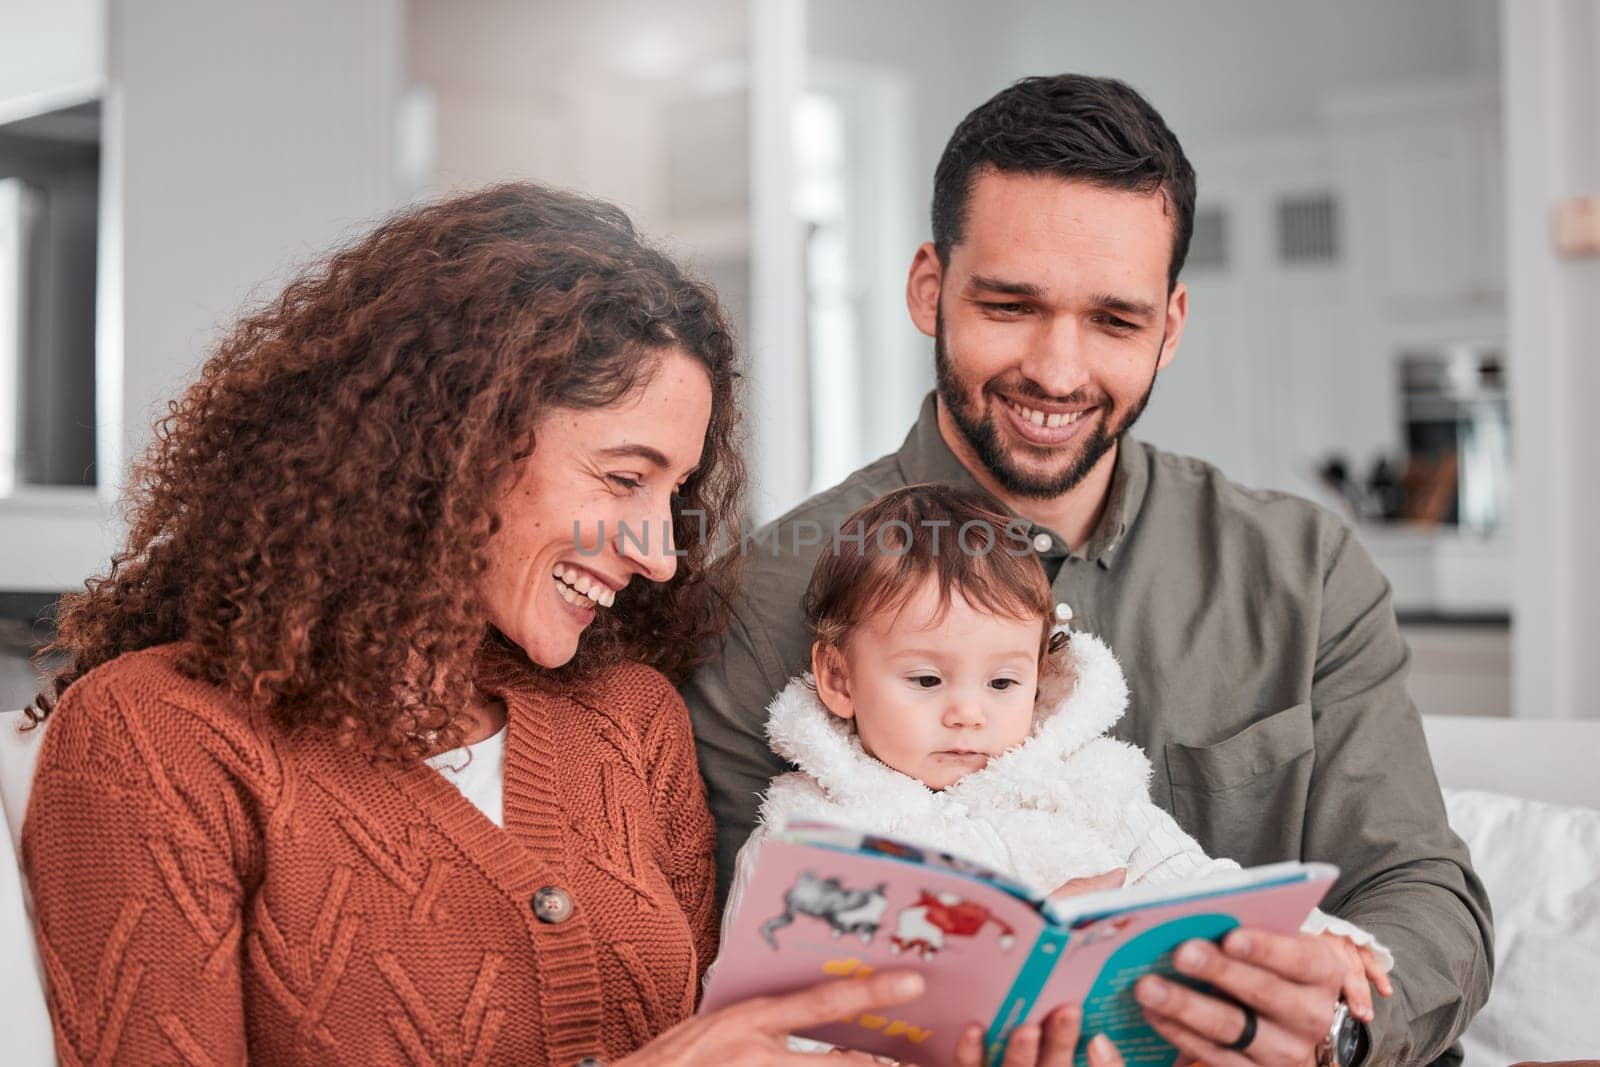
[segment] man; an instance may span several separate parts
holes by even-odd
[[[747,545],[749,573],[726,642],[685,687],[720,835],[719,866],[726,880],[769,778],[787,768],[764,743],[765,704],[808,660],[800,597],[829,532],[858,505],[891,488],[924,481],[977,482],[1025,521],[1057,596],[1057,619],[1106,639],[1126,669],[1132,697],[1117,734],[1146,750],[1156,767],[1151,794],[1211,853],[1252,865],[1293,858],[1334,862],[1343,872],[1323,906],[1373,932],[1395,952],[1394,989],[1367,1028],[1347,1020],[1338,1002],[1335,949],[1319,938],[1245,932],[1178,958],[1244,1006],[1146,978],[1137,989],[1150,1021],[1177,1047],[1209,1064],[1459,1063],[1451,1043],[1487,997],[1492,967],[1489,905],[1462,843],[1450,830],[1416,710],[1403,687],[1409,655],[1396,627],[1387,584],[1345,524],[1301,499],[1237,487],[1205,463],[1161,452],[1126,435],[1178,347],[1189,307],[1179,276],[1192,230],[1195,176],[1174,136],[1147,102],[1119,81],[1062,75],[1021,81],[971,113],[954,132],[935,173],[933,240],[915,252],[906,297],[915,325],[934,338],[938,384],[903,446],[778,520]]]

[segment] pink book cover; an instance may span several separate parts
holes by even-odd
[[[1328,865],[1288,863],[1179,883],[1090,894],[1050,903],[1028,889],[954,856],[917,845],[813,822],[795,822],[763,846],[739,913],[733,917],[699,1011],[706,1012],[753,997],[797,991],[829,978],[865,976],[880,968],[913,969],[924,974],[929,991],[917,1001],[885,1012],[846,1019],[796,1035],[926,1065],[949,1063],[961,1031],[974,1021],[986,1027],[989,1062],[999,1062],[1010,1030],[1067,1002],[1085,1005],[1084,1040],[1103,1031],[1117,1044],[1129,1066],[1172,1067],[1178,1054],[1145,1024],[1130,991],[1135,978],[1152,970],[1170,974],[1172,949],[1191,937],[1216,939],[1239,924],[1283,932],[1296,931],[1338,873]]]

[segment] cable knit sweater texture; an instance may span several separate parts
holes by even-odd
[[[501,696],[509,710],[503,831],[430,767],[378,763],[320,733],[287,734],[211,686],[180,675],[174,645],[123,656],[74,683],[48,722],[22,840],[62,1063],[276,1063],[558,1064],[621,1056],[693,1012],[700,974],[715,953],[714,840],[684,705],[664,677],[641,665],[621,665],[584,691],[542,691],[524,665],[505,657],[486,663],[479,685]],[[546,886],[564,890],[574,904],[564,922],[541,920],[532,903]]]

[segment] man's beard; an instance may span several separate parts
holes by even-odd
[[[1080,390],[1063,398],[1049,398],[1025,379],[1013,392],[1051,402],[1070,404],[1097,403],[1104,411],[1080,445],[1077,459],[1064,471],[1055,475],[1031,473],[1019,467],[1002,443],[995,417],[983,402],[984,389],[975,397],[970,397],[949,360],[941,311],[937,317],[935,343],[937,393],[940,400],[982,464],[1006,492],[1029,499],[1051,499],[1076,488],[1134,424],[1148,405],[1155,385],[1155,371],[1142,397],[1120,417],[1109,397],[1094,397]]]

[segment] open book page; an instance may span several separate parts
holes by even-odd
[[[1326,893],[1338,871],[1328,865],[1289,863],[1213,875],[1191,881],[1097,893],[1056,901],[963,859],[921,846],[820,823],[792,823],[762,847],[739,913],[733,917],[700,1011],[709,1011],[747,998],[800,990],[832,977],[861,976],[886,967],[918,969],[929,983],[924,998],[883,1015],[862,1015],[798,1035],[913,1062],[948,1063],[961,1030],[974,1021],[987,1028],[990,1062],[999,1062],[1012,1029],[1069,1002],[1085,1005],[1084,1040],[1103,1031],[1117,1044],[1129,1066],[1172,1067],[1177,1053],[1148,1028],[1130,993],[1134,979],[1153,970],[1171,974],[1171,951],[1190,937],[1217,939],[1239,924],[1292,933]]]
[[[1184,942],[1196,938],[1216,941],[1241,924],[1280,933],[1294,933],[1324,895],[1338,872],[1329,865],[1288,863],[1212,876],[1188,884],[1164,885],[1165,899],[1142,888],[1073,898],[1050,911],[1065,915],[1065,930],[1058,961],[1030,1003],[1021,1003],[1031,990],[1019,988],[990,1032],[991,1047],[1003,1048],[1004,1034],[1024,1021],[1041,1019],[1059,1004],[1072,1003],[1084,1006],[1083,1045],[1098,1032],[1109,1036],[1129,1067],[1169,1067],[1175,1061],[1175,1050],[1146,1023],[1131,988],[1144,973],[1175,974],[1171,953]],[[1080,1045],[1078,1064],[1087,1063]],[[1117,896],[1127,896],[1118,907]]]
[[[861,976],[875,969],[913,968],[928,977],[928,993],[888,1015],[866,1015],[805,1032],[800,1036],[922,1063],[949,1063],[962,1029],[973,1022],[987,1027],[1012,987],[1020,963],[1036,942],[1045,922],[1031,903],[972,876],[889,857],[792,842],[776,836],[761,852],[758,869],[732,922],[700,1011],[704,1012],[751,997],[795,991],[832,977]]]

